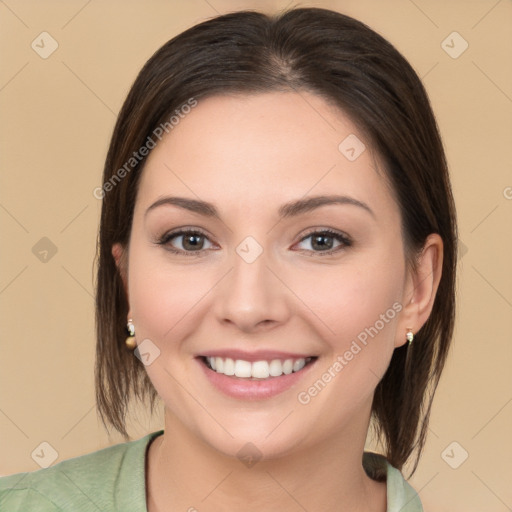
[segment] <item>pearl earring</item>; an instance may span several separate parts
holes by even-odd
[[[414,339],[414,335],[411,328],[408,328],[406,334],[406,339],[409,343],[410,346],[411,344]]]
[[[126,339],[125,342],[126,346],[129,350],[133,350],[135,349],[137,345],[135,339],[135,328],[132,319],[129,319],[127,324],[127,328],[129,335]]]

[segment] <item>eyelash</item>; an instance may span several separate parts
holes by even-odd
[[[199,235],[208,238],[208,235],[199,229],[185,229],[187,228],[174,232],[166,233],[157,241],[157,245],[165,246],[165,249],[175,254],[184,255],[188,257],[197,257],[210,250],[211,249],[203,249],[196,251],[186,251],[177,249],[170,245],[168,245],[171,240],[180,236],[189,234]],[[298,244],[304,241],[313,235],[321,235],[331,237],[342,243],[342,246],[326,251],[311,251],[303,249],[298,251],[312,253],[319,256],[328,256],[340,251],[341,249],[352,246],[352,242],[350,238],[342,233],[327,229],[320,230],[316,229],[309,232],[299,240]]]
[[[325,251],[311,251],[302,249],[300,252],[304,251],[311,252],[316,255],[321,256],[327,256],[339,252],[343,249],[352,246],[352,240],[346,235],[340,232],[335,231],[330,229],[313,229],[304,235],[299,242],[302,242],[307,239],[313,235],[320,235],[334,238],[334,239],[342,244],[336,248]]]

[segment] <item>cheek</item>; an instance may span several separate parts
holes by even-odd
[[[372,257],[371,261],[361,258],[352,262],[329,268],[319,268],[315,272],[303,273],[297,276],[291,287],[310,309],[311,324],[316,326],[317,334],[329,349],[329,360],[320,371],[326,373],[325,379],[334,383],[318,402],[323,402],[336,389],[337,397],[346,397],[336,401],[342,409],[347,407],[349,402],[357,402],[366,398],[370,395],[387,368],[394,349],[396,323],[403,306],[400,302],[403,279],[402,267],[398,264],[392,265],[387,264],[388,259]],[[399,255],[394,254],[395,262],[400,262]],[[336,362],[336,368],[330,368]]]
[[[186,335],[184,330],[201,307],[201,303],[213,286],[215,281],[208,271],[200,270],[200,280],[197,271],[191,266],[180,269],[172,265],[166,265],[164,257],[156,251],[144,251],[144,249],[134,249],[130,255],[129,285],[130,303],[131,312],[137,328],[138,335],[154,340],[158,343],[164,340],[180,339]]]
[[[164,400],[166,404],[172,404],[172,408],[190,411],[187,396],[172,375],[188,389],[193,389],[193,383],[187,382],[189,371],[194,366],[193,348],[188,341],[195,336],[200,325],[208,310],[209,293],[217,280],[210,272],[193,265],[186,265],[181,268],[168,262],[164,252],[151,247],[144,247],[143,243],[134,243],[130,252],[129,269],[129,290],[131,314],[135,324],[137,343],[148,339],[157,346],[159,351],[155,363],[146,366],[146,371],[158,393]]]
[[[385,320],[392,320],[396,318],[394,304],[399,299],[403,276],[398,266],[389,269],[385,263],[359,261],[355,263],[341,264],[337,267],[319,268],[309,272],[297,273],[291,277],[293,283],[290,287],[311,311],[312,318],[317,317],[316,324],[323,325],[322,332],[330,340],[334,348],[341,348],[347,338],[354,338],[366,328],[377,324],[378,330],[384,330],[380,320],[382,315],[386,316]],[[391,322],[385,322],[386,326]]]

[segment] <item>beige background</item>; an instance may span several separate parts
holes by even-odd
[[[0,216],[2,239],[0,286],[1,324],[0,475],[40,468],[30,455],[45,441],[59,454],[56,462],[123,441],[120,437],[108,438],[96,416],[93,385],[94,343],[93,298],[93,262],[100,201],[93,197],[93,189],[101,184],[101,171],[115,117],[137,72],[152,53],[173,35],[208,17],[245,7],[275,11],[290,5],[289,1],[243,1],[207,0],[181,1],[40,1],[0,0],[1,35],[0,104],[1,175]],[[360,19],[387,37],[410,61],[424,81],[431,98],[447,150],[458,211],[461,245],[458,285],[458,316],[454,347],[435,400],[427,448],[411,483],[419,492],[427,511],[502,512],[512,509],[511,469],[512,395],[511,375],[512,273],[511,269],[512,237],[512,6],[510,0],[406,1],[339,1],[297,2],[293,5],[330,7]],[[141,408],[132,415],[129,431],[134,439],[163,427],[161,414],[152,419]],[[441,43],[455,30],[470,46],[456,59],[446,53]],[[59,43],[56,51],[44,60],[30,45],[39,43],[44,30]],[[451,37],[445,42],[459,51],[464,41]],[[466,450],[469,456],[461,465]]]

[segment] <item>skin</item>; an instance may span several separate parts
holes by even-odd
[[[161,353],[146,370],[165,406],[165,433],[150,445],[147,458],[147,496],[149,512],[176,510],[225,511],[270,511],[386,511],[386,487],[368,478],[361,464],[375,387],[386,370],[395,347],[405,344],[408,327],[417,333],[430,314],[441,274],[442,240],[435,233],[427,239],[414,273],[405,263],[400,212],[377,156],[347,116],[313,93],[272,93],[204,98],[150,153],[140,180],[129,247],[113,246],[113,253],[125,283],[138,343],[149,338]],[[249,401],[228,397],[211,386],[194,357],[208,349],[280,350],[318,355],[314,368],[292,388],[269,399]],[[366,327],[371,326],[397,302],[402,308],[308,404],[300,404],[296,396],[316,382]],[[374,214],[354,204],[328,204],[295,217],[279,219],[278,208],[285,203],[314,195],[347,195],[367,204]],[[163,234],[181,227],[202,229],[206,235],[202,256],[174,255],[168,247],[185,250],[182,237],[173,238],[165,247],[155,243]],[[219,210],[220,219],[206,217],[169,204],[146,211],[155,201],[169,195],[209,201]],[[350,236],[350,247],[331,238],[335,252],[327,256],[312,245],[311,230],[330,229]],[[366,150],[354,161],[349,161],[337,147],[350,133],[366,143]],[[259,243],[264,252],[250,265],[235,250],[248,235]],[[261,451],[262,459],[250,469],[240,462],[236,453],[249,441]]]

